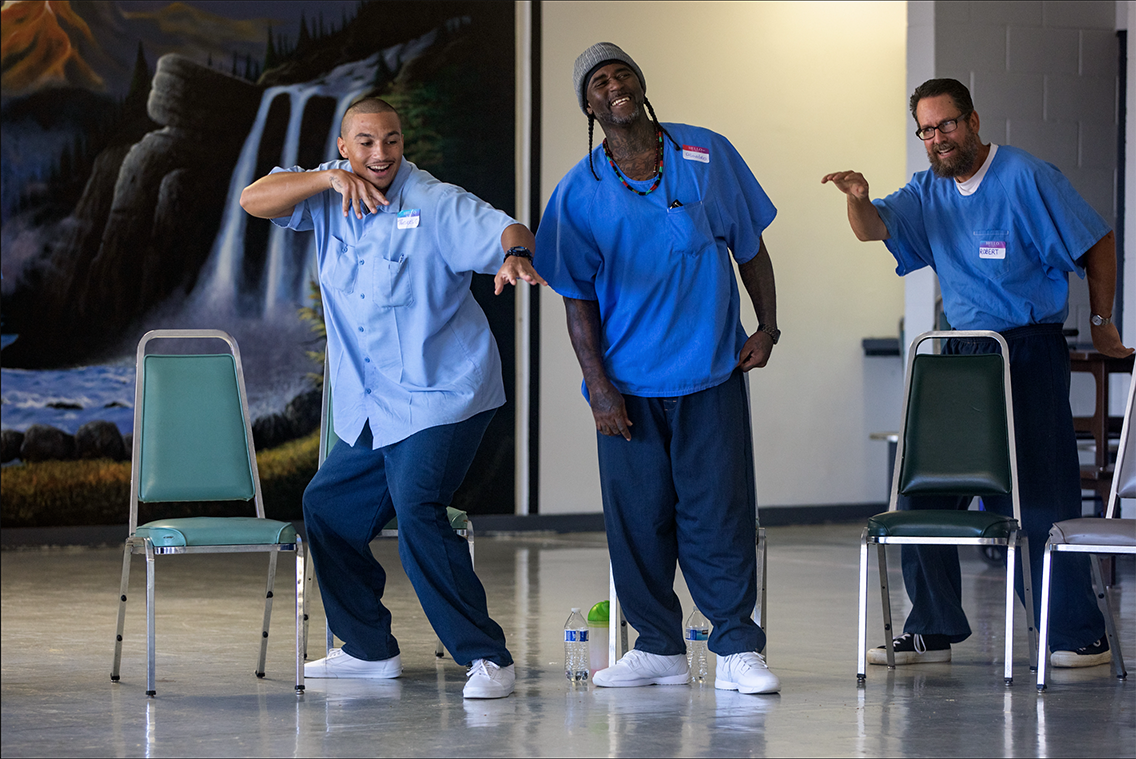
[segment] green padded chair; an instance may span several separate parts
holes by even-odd
[[[128,537],[125,542],[113,667],[111,680],[119,681],[131,557],[142,553],[146,558],[147,678],[147,696],[155,696],[155,560],[157,556],[183,554],[267,552],[269,560],[264,612],[255,675],[264,676],[276,568],[280,551],[294,552],[296,561],[296,693],[304,691],[303,659],[306,644],[304,619],[305,563],[303,543],[291,523],[266,519],[254,450],[238,346],[231,336],[221,330],[157,330],[146,333],[138,344]],[[138,503],[249,501],[255,502],[255,517],[197,517],[162,519],[138,526]],[[207,337],[225,342],[228,353],[164,355],[146,353],[148,343],[156,339],[199,340]]]
[[[317,462],[321,467],[333,447],[341,440],[335,433],[334,426],[330,375],[327,356],[325,354],[319,453]],[[452,507],[447,507],[447,516],[451,526],[457,534],[467,540],[472,563],[474,559],[474,532],[473,525],[466,512]],[[397,517],[385,525],[378,537],[398,539]],[[334,635],[325,619],[326,645],[329,654],[334,648]],[[445,649],[439,638],[435,646],[435,655],[439,658],[444,657]],[[314,561],[308,564],[314,569]]]
[[[1136,443],[1133,439],[1133,413],[1136,402],[1136,381],[1132,381],[1130,387],[1107,510],[1103,519],[1094,517],[1066,520],[1055,524],[1051,529],[1043,557],[1042,597],[1037,687],[1039,691],[1045,691],[1049,660],[1047,655],[1050,609],[1050,587],[1052,554],[1056,552],[1089,553],[1093,579],[1098,603],[1104,617],[1110,649],[1112,670],[1117,679],[1125,680],[1127,675],[1107,589],[1104,583],[1098,554],[1117,554],[1136,555],[1136,519],[1119,519],[1119,498],[1136,498]]]
[[[609,609],[615,611],[609,614],[609,645],[608,652],[609,666],[614,666],[618,659],[629,650],[628,627],[619,604],[615,585],[613,568],[609,559]],[[760,526],[759,516],[756,524],[755,541],[758,600],[751,617],[767,634],[767,572],[766,529]],[[749,392],[749,375],[742,375],[746,390],[745,396],[748,404]],[[767,648],[758,653],[767,654]]]
[[[888,668],[894,668],[893,632],[886,561],[886,546],[900,544],[1002,546],[1006,549],[1004,682],[1013,684],[1014,557],[1020,547],[1029,633],[1031,668],[1036,660],[1036,634],[1034,630],[1028,540],[1019,530],[1021,520],[1010,379],[1007,342],[997,333],[988,331],[932,331],[914,338],[908,353],[907,379],[889,511],[870,517],[861,537],[859,586],[858,683],[866,680],[868,545],[877,545]],[[899,496],[972,496],[1011,495],[1014,518],[985,511],[939,510],[897,510]],[[918,345],[927,340],[954,338],[988,338],[999,343],[1002,354],[967,355],[917,354]]]

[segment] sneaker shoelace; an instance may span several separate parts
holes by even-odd
[[[927,649],[922,635],[918,634],[905,633],[893,639],[893,649],[897,648],[900,644],[913,637],[914,638],[913,645],[915,652],[921,654],[926,653]]]
[[[467,678],[478,675],[482,675],[492,679],[495,672],[501,668],[492,662],[483,659],[479,659],[474,662],[466,674]]]
[[[763,655],[755,652],[746,652],[738,655],[737,662],[739,663],[742,670],[759,669],[768,669]]]
[[[342,648],[337,649],[333,649],[326,655],[326,660],[334,659],[339,657],[345,655],[345,653]]]

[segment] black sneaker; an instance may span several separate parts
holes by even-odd
[[[1066,668],[1075,668],[1095,666],[1109,663],[1111,658],[1110,647],[1106,636],[1089,645],[1073,651],[1067,650],[1054,650],[1051,655],[1051,663],[1053,667]]]
[[[946,662],[951,661],[951,651],[948,636],[931,634],[927,635],[906,633],[893,639],[895,666],[911,664]],[[887,654],[885,645],[867,651],[867,662],[876,665],[887,665]]]

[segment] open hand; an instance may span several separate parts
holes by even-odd
[[[821,180],[822,184],[831,182],[842,192],[859,200],[866,200],[869,196],[869,187],[865,178],[861,173],[853,171],[845,171],[827,174]]]
[[[1116,325],[1111,324],[1091,327],[1092,342],[1097,352],[1113,358],[1124,358],[1133,353],[1134,349],[1125,347],[1121,341]]]
[[[331,169],[329,173],[329,183],[332,189],[341,194],[343,216],[347,216],[352,208],[357,218],[362,220],[364,207],[372,214],[377,212],[379,205],[387,206],[391,202],[375,186],[353,173],[340,169]]]
[[[522,256],[511,255],[507,257],[494,278],[495,286],[494,294],[499,295],[503,292],[505,283],[516,286],[518,280],[523,280],[531,285],[544,285],[548,284],[534,269],[530,260]]]

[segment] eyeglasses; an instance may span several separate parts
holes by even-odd
[[[937,129],[941,134],[948,134],[953,132],[957,129],[959,122],[966,119],[973,111],[961,114],[955,118],[944,121],[935,126],[924,127],[916,130],[915,134],[922,140],[927,141],[933,139]]]

